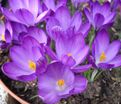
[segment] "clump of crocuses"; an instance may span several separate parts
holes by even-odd
[[[8,0],[8,7],[1,7],[1,13],[3,16],[1,17],[0,26],[1,33],[0,36],[0,48],[9,50],[9,61],[3,64],[2,69],[3,73],[11,79],[21,81],[25,83],[34,80],[38,82],[38,95],[45,103],[50,104],[56,104],[62,98],[66,98],[72,95],[81,93],[86,90],[88,82],[86,78],[83,73],[91,68],[105,70],[109,70],[113,68],[120,67],[121,65],[120,44],[121,46],[120,40],[115,40],[110,43],[110,35],[108,31],[113,24],[115,20],[116,14],[116,9],[113,8],[115,2],[105,2],[101,4],[99,1],[87,0],[72,0],[71,3],[66,0],[42,0],[44,1],[36,0]],[[81,3],[89,4],[84,9],[80,9],[81,7]],[[89,34],[91,34],[91,38],[87,39]],[[70,3],[70,7],[66,4]]]

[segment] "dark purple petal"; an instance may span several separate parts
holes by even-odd
[[[84,61],[84,60],[86,57],[88,53],[89,49],[89,47],[85,45],[84,40],[84,39],[80,34],[76,35],[76,34],[72,36],[69,34],[69,35],[71,36],[67,36],[68,34],[64,34],[66,35],[66,37],[64,36],[58,38],[56,42],[56,51],[59,58],[60,60],[62,56],[65,55],[69,55],[73,57],[73,58],[76,62],[75,66],[76,65],[77,65],[83,61]]]
[[[76,63],[74,59],[70,56],[66,55],[64,55],[61,59],[62,62],[66,65],[70,66],[70,67],[75,65]]]
[[[21,23],[26,25],[27,26],[33,25],[31,26],[33,26],[35,21],[34,16],[33,17],[32,13],[25,9],[20,9],[16,11],[15,14],[18,20],[22,22]]]
[[[34,15],[35,19],[38,15],[40,2],[39,0],[29,0],[29,11],[32,11],[30,12]],[[27,2],[27,0],[26,1],[24,0],[24,2]]]
[[[8,19],[15,22],[21,23],[21,22],[16,16],[14,13],[5,8],[3,9],[3,13],[7,19]]]
[[[48,21],[47,20],[46,28],[49,36],[53,39],[55,39],[54,35],[55,36],[53,33],[53,28],[55,32],[55,28],[57,28],[57,26],[61,26],[60,25],[59,21],[55,18],[54,17],[50,17]]]
[[[90,69],[92,66],[91,64],[87,64],[89,65],[84,65],[78,66],[74,68],[72,68],[72,71],[76,73],[81,73],[86,71]]]
[[[95,22],[94,28],[95,28],[99,29],[100,27],[101,26],[102,26],[105,20],[104,16],[100,14],[97,13],[94,18],[94,22]]]
[[[30,0],[9,0],[9,4],[13,12],[14,10],[14,12],[18,9],[23,8],[27,9],[28,7],[27,8],[28,4],[28,1]],[[37,0],[35,0],[35,1],[36,1]],[[17,5],[16,6],[16,4],[17,4]]]
[[[114,64],[103,63],[99,63],[98,66],[101,70],[109,70],[114,67]]]
[[[80,30],[80,31],[85,38],[87,36],[91,26],[89,22],[85,22],[85,23],[81,25]]]

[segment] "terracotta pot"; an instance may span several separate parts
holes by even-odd
[[[0,78],[0,85],[2,85],[2,86],[6,92],[16,100],[21,104],[31,104],[27,102],[19,97],[10,90],[4,83]]]

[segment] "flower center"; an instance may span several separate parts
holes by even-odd
[[[102,52],[102,54],[100,56],[100,62],[101,62],[106,60],[106,56],[104,52]]]
[[[35,71],[36,69],[36,63],[30,60],[29,61],[29,68]]]
[[[65,82],[62,78],[61,80],[59,80],[57,81],[57,85],[60,87],[64,86]]]
[[[67,56],[69,56],[69,57],[73,55],[70,53],[68,53]]]
[[[2,41],[5,41],[5,35],[3,33],[1,36]]]

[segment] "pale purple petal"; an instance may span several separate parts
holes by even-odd
[[[63,7],[58,8],[55,14],[55,17],[60,23],[63,28],[66,29],[69,27],[71,19],[71,16],[69,11],[68,8],[61,6]],[[66,19],[66,23],[65,21]]]
[[[106,62],[107,62],[113,59],[117,54],[118,53],[121,46],[121,42],[117,40],[117,41],[112,42],[108,47],[106,51]]]
[[[82,91],[86,90],[88,80],[87,82],[87,79],[81,76],[77,76],[75,77],[75,81],[74,85],[75,87],[73,91],[71,92],[75,94],[76,94],[80,92],[84,92]]]
[[[111,64],[114,64],[114,67],[120,67],[121,65],[121,55],[118,55],[109,62],[107,63]]]

